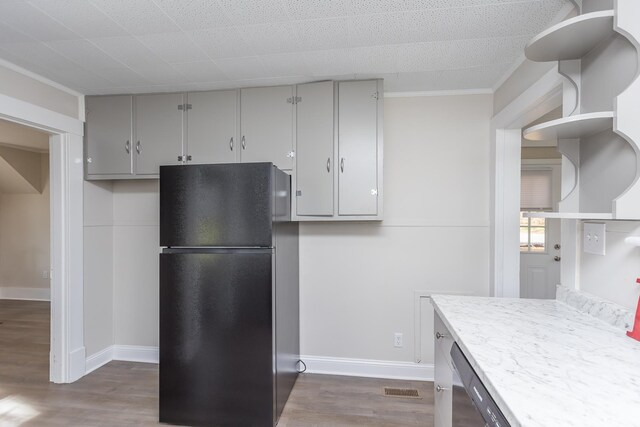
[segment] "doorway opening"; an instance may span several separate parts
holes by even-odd
[[[555,290],[561,279],[561,228],[560,219],[549,217],[549,213],[558,210],[561,190],[561,155],[557,148],[557,139],[531,142],[523,138],[521,147],[520,200],[519,232],[520,240],[520,298],[555,299]],[[538,123],[561,117],[562,113],[560,106],[525,127],[533,126]]]
[[[51,267],[50,208],[49,133],[0,119],[0,342],[0,371],[7,382],[14,378],[27,378],[31,381],[50,382],[51,324],[51,286],[50,281]]]

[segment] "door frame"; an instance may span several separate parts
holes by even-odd
[[[522,128],[536,119],[562,105],[563,79],[556,69],[552,69],[543,76],[492,118],[490,130],[491,134],[490,155],[491,160],[490,205],[490,296],[519,298],[520,293],[519,275],[520,271],[519,227],[521,155]]]
[[[50,216],[51,310],[50,381],[57,383],[67,383],[75,381],[85,374],[84,320],[83,301],[83,174],[84,165],[83,146],[84,125],[82,121],[12,97],[0,94],[0,119],[31,127],[49,133],[50,193]],[[82,98],[78,104],[82,105]]]

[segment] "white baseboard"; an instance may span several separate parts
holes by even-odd
[[[50,288],[38,288],[16,287],[0,287],[0,299],[25,300],[46,301],[50,301]]]
[[[410,380],[433,381],[434,377],[434,366],[431,364],[420,364],[408,362],[400,362],[359,359],[341,358],[314,356],[301,356],[302,361],[306,363],[308,373],[337,375],[393,379]]]
[[[112,345],[88,357],[85,363],[85,375],[94,371],[110,362],[115,360],[120,361],[126,361],[144,363],[159,363],[159,347],[150,346]]]
[[[434,366],[430,364],[420,364],[408,362],[400,362],[314,356],[300,356],[307,367],[307,373],[391,379],[433,381],[434,377]],[[150,346],[113,345],[89,357],[86,362],[87,374],[113,360],[147,363],[159,363],[159,348]]]
[[[113,360],[147,363],[159,363],[159,347],[144,346],[114,345],[113,348]]]
[[[69,356],[69,382],[73,382],[81,378],[85,375],[86,371],[86,360],[85,347],[81,347],[77,349],[72,351]]]
[[[103,366],[113,360],[113,346],[110,346],[90,356],[86,360],[86,366],[85,375],[90,373]]]

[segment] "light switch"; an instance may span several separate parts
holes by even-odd
[[[591,223],[585,222],[583,225],[583,252],[598,255],[605,255],[605,247],[606,223]]]

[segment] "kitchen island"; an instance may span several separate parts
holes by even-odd
[[[626,336],[624,327],[630,327],[630,314],[610,304],[602,304],[574,291],[560,288],[558,300],[537,300],[437,295],[431,297],[435,312],[460,348],[511,426],[567,427],[612,426],[640,426],[640,343]]]

